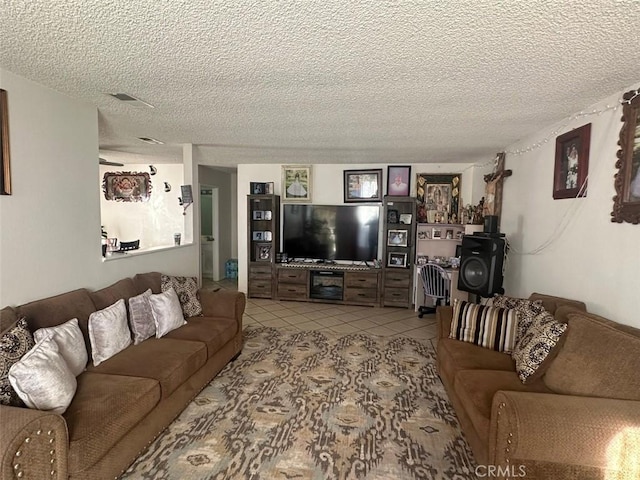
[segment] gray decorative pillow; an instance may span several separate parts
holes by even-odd
[[[25,318],[21,318],[17,322],[15,326],[0,336],[0,404],[4,405],[19,406],[25,406],[11,385],[8,377],[10,368],[16,363],[30,350],[34,347],[35,343],[32,335],[28,328],[27,323]]]
[[[136,345],[149,338],[155,335],[156,331],[156,327],[149,298],[152,294],[151,289],[147,289],[144,293],[129,299],[129,319],[131,330],[133,334],[133,340]]]
[[[151,295],[149,298],[156,326],[156,337],[160,338],[175,329],[187,323],[184,318],[178,297],[174,290],[171,287],[168,291],[158,294]]]
[[[88,321],[88,328],[92,351],[93,364],[97,366],[104,361],[123,350],[131,344],[131,335],[128,326],[126,309],[124,300],[120,299],[114,304],[104,309],[91,314]]]
[[[545,311],[535,317],[531,325],[524,335],[519,339],[512,354],[512,358],[515,360],[517,373],[523,383],[527,383],[541,376],[544,372],[552,359],[560,344],[559,343],[563,334],[567,328],[567,324],[561,323],[556,321],[553,315]]]
[[[517,311],[519,315],[517,327],[516,341],[522,337],[531,325],[536,316],[546,311],[544,308],[541,300],[532,301],[527,299],[504,296],[497,296],[493,298],[493,306],[500,308],[513,309]]]
[[[23,401],[30,408],[61,414],[65,412],[74,397],[77,387],[77,381],[58,349],[57,343],[49,333],[17,362],[10,368],[9,377],[12,386]]]
[[[161,275],[161,288],[164,293],[173,287],[179,299],[184,318],[202,315],[202,307],[197,295],[198,287],[196,277],[185,277]]]
[[[85,370],[88,360],[88,356],[84,338],[78,324],[78,320],[74,318],[60,325],[39,329],[34,332],[34,338],[37,343],[50,335],[56,343],[60,354],[67,364],[72,373],[77,376]]]

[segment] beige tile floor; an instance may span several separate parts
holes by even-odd
[[[265,299],[248,299],[243,320],[244,326],[264,326],[295,330],[330,330],[334,332],[347,334],[357,332],[364,332],[381,336],[407,336],[418,339],[429,340],[435,345],[437,334],[435,315],[429,315],[419,318],[413,309],[385,307],[381,308],[289,301],[277,301]],[[237,289],[237,284],[232,280],[225,279],[219,282],[204,281],[205,288],[216,287],[231,289]]]

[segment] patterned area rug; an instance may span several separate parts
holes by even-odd
[[[300,480],[351,479],[472,479],[475,463],[436,371],[434,350],[430,344],[409,338],[390,338],[359,334],[341,335],[319,331],[288,332],[270,328],[250,328],[245,331],[245,344],[240,358],[228,365],[131,467],[122,479],[266,479]]]

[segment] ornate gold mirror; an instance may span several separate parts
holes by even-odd
[[[636,224],[640,223],[640,90],[631,90],[623,95],[623,108],[622,125],[618,144],[620,148],[617,153],[616,167],[618,171],[615,176],[614,182],[616,193],[613,199],[614,205],[612,213],[612,221],[620,223],[625,222]]]

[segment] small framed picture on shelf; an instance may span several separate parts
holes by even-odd
[[[250,190],[251,194],[256,195],[261,195],[266,193],[266,184],[263,182],[250,182]]]
[[[265,212],[257,210],[255,211],[253,211],[253,220],[261,220],[264,218],[264,214]]]
[[[425,265],[428,263],[429,257],[426,255],[418,254],[416,257],[416,265],[421,266]]]
[[[265,211],[263,211],[263,219],[266,220],[271,220],[272,218],[272,212],[269,210]]]
[[[432,239],[441,239],[442,237],[442,230],[438,228],[433,228],[432,231]]]
[[[412,214],[408,213],[403,213],[405,214],[400,214],[400,215],[399,219],[401,224],[410,225],[412,222]]]
[[[272,232],[270,231],[264,231],[263,234],[263,240],[267,242],[268,242],[272,241]]]
[[[431,238],[430,233],[429,231],[425,230],[420,230],[417,235],[418,236],[418,240],[428,240]]]
[[[397,210],[391,209],[387,211],[387,223],[393,224],[397,224],[399,219],[398,213],[399,213]]]
[[[458,230],[455,236],[457,240],[461,240],[464,234],[464,231],[460,230]]]
[[[408,230],[388,230],[387,245],[392,246],[404,247],[408,246]]]
[[[400,253],[390,252],[388,255],[387,267],[392,267],[405,268],[407,265],[407,253]]]
[[[252,240],[255,241],[261,241],[265,240],[264,235],[265,232],[261,231],[254,231],[252,234]]]
[[[445,234],[445,238],[450,240],[454,238],[453,235],[454,234],[453,229],[447,229]]]
[[[271,261],[272,252],[272,248],[271,244],[255,244],[255,261],[262,261],[267,262]]]

